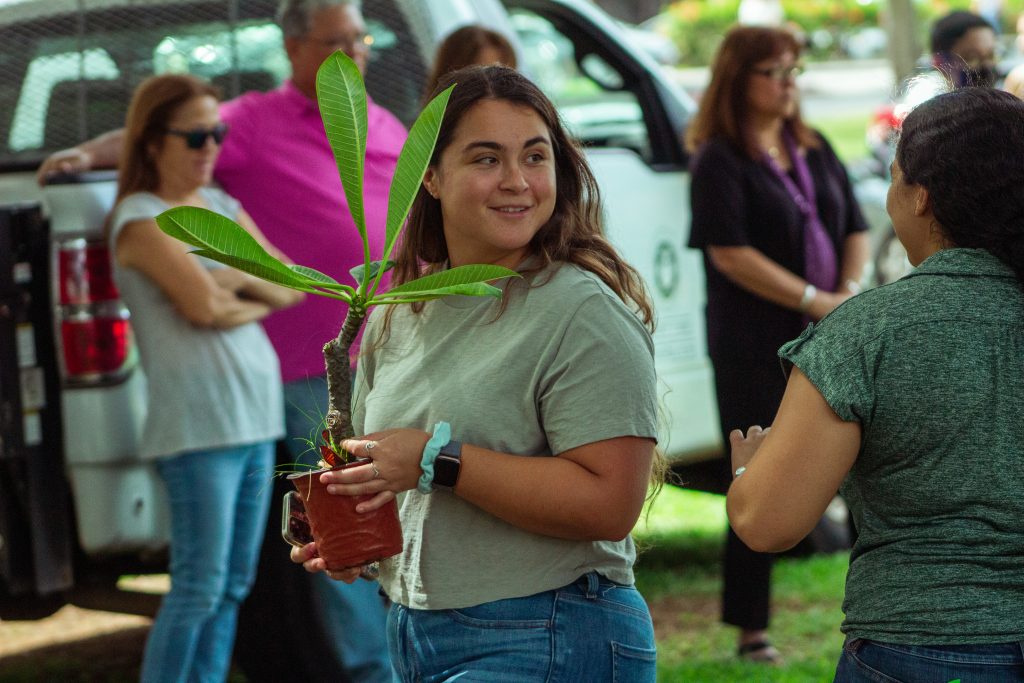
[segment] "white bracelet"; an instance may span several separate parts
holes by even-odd
[[[862,287],[860,283],[856,280],[852,279],[847,279],[844,283],[845,288],[853,295],[857,295],[862,291]]]
[[[803,295],[799,303],[798,308],[799,312],[807,312],[814,300],[817,294],[817,288],[808,282],[804,289]]]

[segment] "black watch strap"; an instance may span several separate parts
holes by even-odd
[[[456,486],[461,469],[461,460],[462,442],[453,440],[442,446],[434,462],[434,475],[432,484],[436,489],[451,490]]]

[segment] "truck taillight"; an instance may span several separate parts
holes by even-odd
[[[119,294],[113,279],[109,250],[104,243],[77,238],[62,242],[57,249],[57,285],[59,300],[57,319],[60,329],[64,378],[69,384],[94,384],[120,381],[126,376],[134,358],[132,335],[128,312],[119,299]]]
[[[115,374],[124,367],[129,355],[131,340],[128,320],[105,317],[81,320],[64,320],[61,324],[61,331],[64,355],[64,365],[69,378]]]
[[[109,301],[119,299],[119,294],[113,280],[109,250],[105,245],[86,242],[82,239],[76,239],[62,245],[59,251],[58,273],[61,304],[88,304],[100,301]]]

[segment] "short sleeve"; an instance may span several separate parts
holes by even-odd
[[[538,405],[543,426],[551,451],[555,455],[585,444],[622,436],[657,438],[657,414],[653,343],[649,334],[637,317],[610,293],[602,292],[591,296],[578,307],[538,388]]]
[[[750,222],[748,215],[746,194],[739,157],[724,141],[711,140],[695,155],[690,175],[691,232],[688,245],[692,248],[702,249],[708,246],[747,246],[750,242],[748,231]]]
[[[117,242],[117,238],[125,225],[136,221],[153,219],[168,208],[167,204],[154,195],[147,192],[141,192],[125,196],[116,206],[111,214],[110,225],[109,245],[113,249]]]
[[[874,358],[877,348],[875,344],[862,342],[857,335],[845,333],[846,325],[841,321],[848,316],[830,316],[819,323],[809,325],[799,337],[783,345],[778,352],[787,374],[793,365],[799,368],[817,389],[835,413],[844,421],[868,424],[874,407],[873,377]]]

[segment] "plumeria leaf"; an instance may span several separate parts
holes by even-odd
[[[432,155],[448,100],[455,85],[453,85],[434,98],[424,109],[414,123],[401,152],[391,184],[389,194],[384,257],[388,258],[405,222],[414,199],[419,189]]]
[[[500,266],[488,265],[467,265],[453,268],[419,278],[395,287],[380,296],[393,297],[400,295],[441,291],[456,286],[483,283],[498,279],[510,277],[519,277],[518,272]],[[489,289],[483,295],[491,295]]]
[[[300,291],[325,297],[338,299],[351,303],[351,293],[343,290],[323,291],[326,286],[312,280],[303,278],[294,274],[290,277],[283,275],[281,271],[269,269],[258,263],[241,259],[227,254],[206,249],[198,249],[190,253],[219,262],[269,282]]]
[[[351,215],[362,238],[366,255],[369,260],[363,197],[363,175],[367,133],[367,101],[364,83],[358,67],[352,59],[339,50],[326,59],[318,69],[316,81],[317,98],[320,112],[329,143],[333,152]]]
[[[372,261],[370,264],[370,271],[369,278],[375,278],[379,272],[386,272],[392,269],[396,265],[394,261],[389,260],[385,262],[379,261]],[[365,269],[365,264],[361,264],[350,269],[350,273],[356,282],[362,282]],[[383,269],[381,268],[382,262],[384,265]]]
[[[268,253],[250,233],[232,220],[218,213],[203,208],[182,206],[173,208],[156,216],[157,224],[163,232],[203,251],[201,255],[237,267],[261,278],[298,289],[308,286],[309,278],[296,273],[282,262]],[[216,258],[215,254],[226,258]],[[242,263],[250,264],[243,268]]]
[[[318,286],[328,290],[345,292],[350,295],[354,294],[354,289],[350,286],[341,284],[329,276],[310,267],[298,265],[289,265],[290,269],[314,282]]]
[[[377,305],[397,303],[409,303],[421,301],[426,301],[452,295],[476,296],[480,297],[489,296],[501,299],[502,289],[498,287],[484,283],[468,283],[434,289],[403,293],[393,295],[389,292],[377,295],[369,301],[369,305]]]

